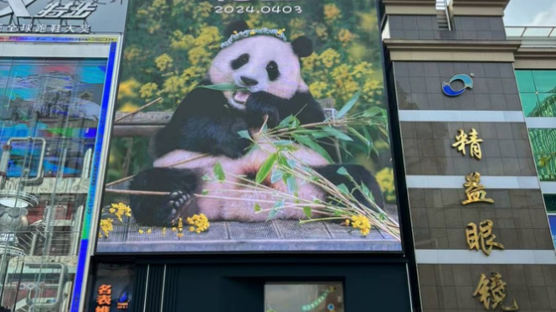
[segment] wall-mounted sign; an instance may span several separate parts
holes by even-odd
[[[503,301],[507,298],[506,289],[507,283],[502,280],[502,274],[493,271],[488,278],[485,274],[481,274],[480,280],[474,293],[473,292],[473,297],[478,297],[478,299],[483,305],[485,310],[489,311],[492,310],[496,310],[499,306],[501,311],[519,311],[519,306],[516,299],[514,298],[511,306],[506,306],[502,305]]]
[[[127,6],[127,0],[120,1],[102,2],[98,0],[9,0],[3,7],[0,3],[0,33],[34,33],[57,34],[85,34],[103,32],[123,32],[124,23]]]
[[[451,146],[454,148],[464,156],[466,155],[466,148],[468,144],[470,148],[470,157],[475,158],[478,160],[482,160],[482,152],[480,144],[484,141],[478,137],[478,133],[476,129],[472,128],[468,134],[463,129],[459,129],[457,134],[455,138],[455,142]]]
[[[466,89],[473,89],[473,82],[472,75],[462,74],[457,74],[451,78],[448,82],[443,82],[442,86],[442,90],[445,95],[451,97],[455,97],[460,95],[464,93]],[[455,90],[452,83],[459,82],[463,84],[463,87]]]
[[[466,236],[466,240],[468,245],[469,250],[482,250],[485,255],[489,256],[493,248],[495,248],[503,250],[504,248],[503,244],[495,241],[496,237],[493,233],[493,226],[494,224],[492,220],[487,219],[480,222],[479,227],[473,222],[469,223],[466,228],[465,232]]]
[[[465,193],[467,198],[466,200],[462,201],[462,205],[467,205],[473,203],[483,202],[493,204],[494,200],[486,197],[487,195],[485,188],[480,182],[480,177],[481,177],[480,173],[476,172],[472,172],[465,177],[466,181],[464,184],[465,189]]]

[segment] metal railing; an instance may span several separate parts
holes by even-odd
[[[451,0],[436,0],[437,21],[440,29],[447,29],[451,31],[452,29],[451,20],[450,9],[449,7]]]
[[[505,28],[507,37],[512,38],[529,39],[527,38],[536,39],[556,39],[556,26],[506,26]]]

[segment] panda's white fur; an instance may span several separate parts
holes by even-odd
[[[220,199],[201,197],[196,198],[198,210],[212,220],[224,219],[229,220],[254,221],[263,221],[267,219],[269,214],[265,209],[273,208],[274,203],[282,199],[263,194],[256,194],[244,192],[245,188],[237,185],[233,187],[228,182],[238,183],[234,177],[256,172],[274,149],[266,142],[257,142],[261,147],[237,159],[232,159],[225,156],[211,156],[199,157],[201,153],[182,150],[175,150],[155,160],[153,166],[157,168],[168,167],[197,170],[204,174],[211,175],[215,164],[220,163],[226,175],[226,182],[203,182],[201,189],[207,191],[209,196],[223,197]],[[258,80],[258,84],[249,88],[250,93],[264,91],[284,99],[290,99],[298,92],[308,92],[308,87],[302,78],[299,58],[294,52],[291,44],[270,36],[256,36],[243,39],[221,50],[214,58],[208,74],[211,83],[216,84],[232,83],[245,88],[240,77],[245,76]],[[302,146],[296,146],[297,150],[294,154],[295,158],[303,161],[304,165],[315,167],[330,164],[327,160],[314,151]],[[298,180],[298,196],[305,199],[324,198],[324,193],[314,185]],[[285,208],[280,211],[276,217],[284,219],[299,219],[305,216],[301,209]],[[266,66],[271,61],[277,62],[280,73],[279,78],[271,82],[266,71]],[[250,61],[237,70],[231,68],[230,63],[243,53],[249,53]],[[225,90],[224,94],[231,106],[240,110],[245,109],[244,104],[235,102],[233,92]],[[283,191],[288,190],[282,181],[270,186]],[[264,212],[256,213],[253,208],[256,203],[260,205]],[[253,136],[259,129],[252,129]],[[285,201],[285,207],[293,202]],[[190,159],[196,159],[192,161],[183,162]]]
[[[258,140],[259,147],[239,159],[232,159],[224,156],[212,157],[214,156],[200,157],[202,154],[190,151],[178,150],[168,153],[154,162],[154,167],[169,167],[199,170],[202,175],[212,176],[214,164],[220,163],[226,175],[225,181],[217,181],[213,180],[203,182],[202,190],[207,192],[208,197],[200,197],[195,200],[200,212],[205,214],[210,220],[226,219],[224,220],[265,221],[268,217],[268,211],[255,214],[254,207],[258,203],[263,210],[272,208],[276,202],[283,198],[272,197],[269,193],[261,193],[245,192],[249,189],[240,185],[242,181],[238,177],[243,176],[247,173],[257,172],[269,155],[275,151],[271,145]],[[309,149],[298,146],[298,150],[293,153],[293,157],[302,161],[303,166],[323,166],[330,163],[320,155]],[[313,185],[297,179],[298,191],[298,197],[305,199],[324,199],[324,193]],[[290,208],[285,208],[280,211],[276,217],[284,219],[299,219],[305,217],[302,210]],[[269,186],[275,189],[287,192],[287,187],[281,181]],[[285,201],[285,206],[294,203],[291,201]],[[183,160],[193,159],[194,160],[183,163]]]
[[[245,87],[240,78],[242,76],[246,76],[257,80],[258,84],[249,88],[250,93],[264,91],[285,99],[289,99],[293,97],[296,92],[308,92],[308,87],[302,78],[300,65],[298,56],[294,52],[291,44],[274,37],[260,35],[243,39],[221,50],[214,58],[208,74],[211,82],[215,84],[233,83],[241,87]],[[230,63],[235,59],[244,53],[248,53],[251,56],[249,62],[237,70],[231,70]],[[270,60],[276,62],[280,71],[280,75],[277,80],[271,81],[265,69]],[[245,109],[244,105],[236,102],[233,98],[233,92],[225,90],[224,94],[232,106],[238,109]]]

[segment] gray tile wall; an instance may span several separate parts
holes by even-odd
[[[469,63],[459,62],[455,63],[447,62],[394,62],[394,74],[396,85],[396,92],[399,109],[408,110],[522,110],[512,63]],[[442,82],[447,81],[456,74],[474,74],[474,84],[473,89],[466,92],[460,96],[452,98],[443,95],[441,91]]]
[[[440,122],[403,122],[401,126],[406,170],[407,175],[466,175],[473,171],[479,171],[482,175],[537,176],[526,127],[524,123],[470,123],[454,122],[450,123]],[[475,128],[478,133],[478,137],[482,139],[481,148],[483,156],[481,161],[470,157],[470,150],[467,146],[465,157],[452,146],[459,129],[463,129],[466,133],[470,132],[471,128]]]
[[[391,39],[421,40],[506,40],[503,22],[501,17],[478,17],[456,16],[453,20],[453,25],[454,29],[452,31],[444,30],[440,30],[435,16],[408,16],[406,15],[402,16],[390,15],[389,19]]]
[[[463,188],[461,190],[453,189],[410,189],[409,193],[415,244],[417,249],[468,249],[465,236],[465,228],[470,221],[477,224],[486,219],[490,219],[494,222],[493,233],[497,236],[496,241],[502,243],[506,249],[552,249],[553,247],[549,230],[547,226],[547,218],[540,190],[487,190],[487,197],[495,200],[494,204],[482,203],[476,203],[462,206],[460,202],[466,198]]]
[[[473,312],[485,312],[484,306],[473,295],[482,274],[488,275],[492,272],[501,273],[503,281],[507,283],[506,290],[507,298],[504,305],[511,305],[514,297],[520,307],[520,312],[543,312],[556,311],[556,266],[552,265],[433,265],[418,265],[421,295],[424,311],[431,312],[454,312],[458,311]]]

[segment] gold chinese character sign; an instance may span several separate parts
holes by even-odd
[[[502,311],[518,311],[519,307],[516,300],[514,298],[512,306],[500,306],[506,297],[506,287],[507,283],[502,280],[502,275],[493,271],[488,278],[485,274],[481,274],[479,282],[474,293],[473,292],[473,297],[478,297],[479,301],[483,304],[485,310],[495,310],[499,305]]]
[[[473,203],[482,202],[494,204],[494,200],[486,197],[487,193],[486,194],[485,188],[480,182],[480,177],[481,177],[480,173],[476,172],[472,172],[465,177],[466,181],[464,184],[465,189],[465,193],[467,198],[466,200],[462,201],[462,205],[467,205]]]
[[[468,144],[470,147],[470,157],[480,160],[482,159],[482,152],[480,144],[483,142],[483,139],[479,138],[476,129],[472,128],[468,135],[463,129],[459,129],[457,134],[455,138],[455,143],[452,144],[452,147],[457,149],[457,151],[461,153],[465,156],[467,152],[466,148]]]
[[[476,224],[472,222],[468,224],[465,230],[466,240],[469,250],[481,250],[485,255],[489,256],[493,248],[495,248],[503,250],[504,248],[503,244],[495,241],[496,237],[493,233],[493,224],[494,224],[492,220],[487,219],[479,223],[479,228]]]

